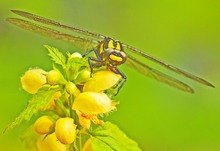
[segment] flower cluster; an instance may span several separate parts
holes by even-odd
[[[22,136],[22,140],[26,145],[26,150],[51,151],[91,151],[104,150],[113,151],[117,150],[130,151],[141,151],[137,143],[128,137],[114,124],[108,121],[104,121],[103,117],[116,110],[116,105],[120,102],[114,101],[114,97],[118,92],[119,87],[120,89],[121,76],[103,67],[97,68],[93,68],[93,73],[89,72],[91,71],[87,58],[83,58],[79,53],[67,54],[67,56],[63,55],[58,49],[48,46],[46,46],[53,61],[53,69],[49,71],[46,71],[40,68],[28,70],[20,79],[22,88],[33,96],[31,98],[28,102],[27,106],[15,119],[15,120],[6,127],[5,132],[11,129],[25,121],[30,121],[33,117],[37,118],[31,128],[26,131],[25,135]]]
[[[47,72],[42,69],[29,69],[21,78],[21,83],[24,90],[31,94],[36,95],[42,91],[49,90],[53,92],[48,102],[44,103],[45,106],[38,107],[38,113],[41,112],[41,116],[37,119],[34,125],[34,129],[37,134],[40,135],[37,145],[38,150],[67,150],[68,145],[76,149],[82,148],[81,144],[77,142],[81,135],[86,135],[88,130],[94,125],[100,125],[104,124],[104,120],[100,120],[100,116],[106,115],[110,112],[114,111],[118,102],[113,101],[111,96],[113,96],[117,85],[121,78],[121,76],[107,69],[99,69],[92,74],[86,59],[82,57],[79,53],[68,54],[67,58],[56,49],[52,47],[47,46],[50,55],[55,63],[61,65],[59,69],[54,65],[52,70]],[[85,144],[84,149],[91,147],[88,143],[92,140],[88,140]]]

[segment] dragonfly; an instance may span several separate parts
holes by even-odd
[[[94,66],[107,66],[107,68],[120,75],[124,79],[120,86],[120,88],[123,86],[127,78],[117,67],[122,64],[125,64],[146,76],[152,78],[176,88],[189,93],[195,93],[192,87],[185,83],[156,69],[153,68],[135,57],[134,54],[148,60],[160,65],[165,68],[192,80],[204,85],[214,88],[214,85],[204,79],[178,68],[163,61],[134,47],[112,38],[101,34],[82,29],[78,27],[66,25],[31,13],[19,10],[10,10],[14,13],[25,18],[26,19],[14,18],[7,18],[6,20],[11,23],[24,29],[34,32],[39,33],[45,36],[66,41],[71,43],[80,48],[80,47],[86,51],[85,55],[93,51],[94,51],[97,57],[89,57],[88,60],[91,70],[92,70]],[[69,30],[76,33],[74,34],[70,34],[62,31],[61,29]]]

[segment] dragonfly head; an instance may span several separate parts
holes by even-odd
[[[103,40],[102,45],[102,49],[100,52],[102,52],[106,60],[107,60],[109,65],[112,66],[116,66],[122,64],[126,61],[126,55],[124,51],[123,52],[123,48],[121,42],[117,40],[115,40],[109,37],[107,37]]]

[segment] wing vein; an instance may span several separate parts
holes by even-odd
[[[126,63],[129,67],[130,66],[139,72],[145,75],[146,76],[150,77],[159,81],[167,84],[174,87],[187,92],[193,93],[194,91],[191,87],[184,83],[176,79],[161,72],[155,69],[154,69],[147,65],[141,62],[135,58],[129,55],[128,54],[128,59]]]
[[[190,73],[173,66],[163,62],[163,61],[160,60],[150,55],[135,48],[126,44],[123,44],[124,47],[131,51],[152,61],[159,64],[164,67],[170,70],[186,77],[193,80],[205,85],[212,87],[214,87],[214,85],[213,85],[207,81]]]
[[[42,34],[42,35],[57,39],[59,39],[72,43],[77,46],[80,47],[87,45],[87,46],[92,45],[91,47],[92,47],[96,46],[99,42],[98,41],[83,37],[77,36],[75,36],[58,31],[50,28],[35,24],[31,22],[24,20],[16,18],[8,18],[7,21],[20,27],[27,30]],[[86,51],[85,49],[84,51]]]
[[[16,14],[32,20],[45,24],[54,26],[59,27],[73,31],[80,33],[82,33],[86,35],[94,36],[98,38],[105,38],[105,36],[94,32],[89,31],[76,27],[72,26],[68,26],[52,20],[42,17],[37,15],[22,11],[18,10],[11,10],[12,12]]]

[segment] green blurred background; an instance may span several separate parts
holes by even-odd
[[[171,74],[190,84],[196,89],[196,94],[188,94],[175,89],[143,76],[132,69],[122,66],[119,68],[128,76],[128,81],[121,91],[117,98],[121,103],[118,107],[118,111],[112,114],[108,119],[117,124],[129,136],[138,142],[141,148],[146,151],[220,151],[220,91],[219,87],[220,83],[220,1],[194,0],[177,1],[175,0],[160,0],[156,1],[150,0],[129,1],[121,0],[67,0],[63,1],[53,0],[41,1],[43,0],[33,1],[26,0],[14,1],[0,0],[0,67],[1,71],[0,80],[0,112],[1,118],[0,131],[3,131],[7,124],[11,122],[25,107],[30,96],[23,91],[19,82],[19,79],[25,71],[31,67],[39,67],[48,70],[51,68],[51,62],[43,45],[46,44],[56,47],[64,51],[73,51],[73,47],[69,44],[61,41],[50,39],[18,28],[5,22],[5,18],[16,16],[9,11],[15,9],[23,10],[37,14],[68,24],[77,26],[113,37],[138,48],[163,60],[197,75],[204,77],[217,87],[214,89],[198,84],[174,74]],[[23,124],[19,127],[5,134],[0,134],[0,150],[24,150],[23,145],[20,140],[20,136],[31,122]],[[156,64],[154,68],[159,68]]]

